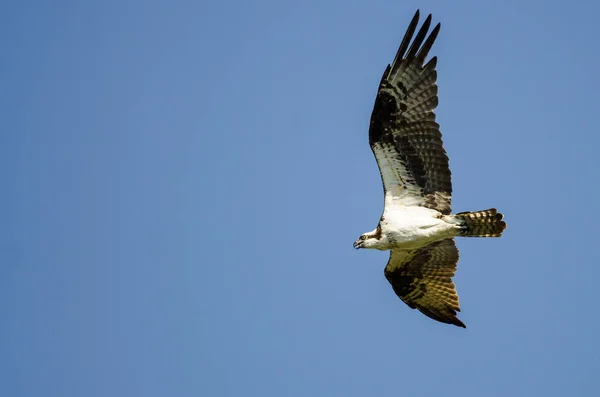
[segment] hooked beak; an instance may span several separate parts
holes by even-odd
[[[358,240],[353,243],[353,247],[356,249],[360,249],[362,244],[362,242]]]

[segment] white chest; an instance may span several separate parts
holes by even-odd
[[[439,212],[423,207],[415,207],[397,206],[392,210],[386,210],[380,223],[382,231],[382,239],[385,244],[391,248],[395,247],[400,248],[417,248],[438,240],[451,236],[454,227],[446,222]]]

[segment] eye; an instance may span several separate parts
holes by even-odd
[[[365,237],[364,235],[360,237],[360,240],[363,241],[366,239],[366,235]]]

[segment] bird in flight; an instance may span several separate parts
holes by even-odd
[[[459,256],[454,237],[500,237],[506,227],[502,214],[494,208],[475,212],[451,213],[452,186],[450,169],[439,126],[435,120],[434,110],[438,104],[436,56],[424,63],[440,29],[439,22],[427,36],[432,19],[430,14],[413,39],[419,20],[419,11],[417,10],[400,45],[394,60],[384,71],[378,90],[370,122],[369,143],[377,161],[384,189],[384,210],[376,229],[360,236],[354,243],[355,249],[366,248],[390,251],[390,257],[383,273],[400,299],[410,307],[437,321],[467,328],[457,315],[460,310],[458,298],[452,278],[455,273]]]

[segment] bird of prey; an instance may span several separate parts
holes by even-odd
[[[419,19],[418,9],[400,45],[394,60],[384,71],[378,90],[370,122],[369,143],[377,161],[384,189],[384,210],[376,229],[362,235],[354,243],[355,249],[366,248],[390,251],[390,257],[383,273],[400,299],[410,307],[437,321],[466,328],[465,324],[456,317],[460,309],[453,279],[459,256],[454,237],[500,237],[506,227],[502,214],[494,208],[480,211],[451,214],[451,199],[452,195],[451,174],[439,127],[435,120],[434,110],[438,104],[436,57],[424,62],[440,30],[439,22],[427,36],[432,21],[429,14],[413,40]]]

